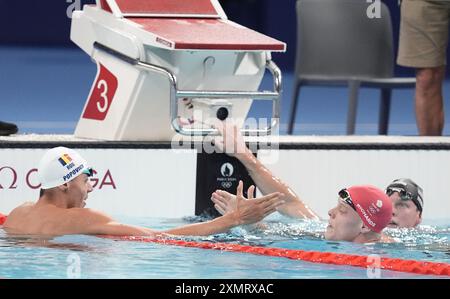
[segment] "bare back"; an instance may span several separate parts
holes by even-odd
[[[104,235],[147,235],[154,236],[155,232],[149,229],[140,227],[122,224],[115,221],[109,216],[101,212],[86,208],[69,208],[71,209],[60,208],[50,204],[26,203],[12,210],[3,226],[6,232],[13,234],[52,235],[81,234]]]
[[[4,229],[8,232],[18,234],[49,235],[58,235],[63,234],[72,229],[68,229],[69,223],[76,224],[72,216],[69,209],[64,209],[51,205],[40,205],[35,203],[27,202],[16,208],[10,213],[4,225]]]

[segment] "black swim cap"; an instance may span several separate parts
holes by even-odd
[[[402,200],[411,200],[417,207],[420,212],[424,211],[423,210],[423,192],[422,188],[415,183],[415,182],[410,179],[404,178],[400,178],[402,179],[397,179],[390,183],[386,189],[386,193],[389,197],[393,192],[398,192]]]

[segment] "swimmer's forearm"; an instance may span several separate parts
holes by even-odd
[[[167,230],[162,233],[165,233],[175,235],[188,235],[195,236],[193,235],[202,236],[223,233],[240,224],[235,218],[234,214],[231,213],[214,219],[210,221],[188,225],[177,228]]]
[[[124,236],[148,236],[155,237],[157,234],[157,232],[148,228],[129,225],[123,224],[116,222],[108,222],[110,223],[96,225],[89,228],[87,232],[84,233],[96,235],[103,235]]]
[[[235,156],[241,161],[260,190],[265,195],[275,192],[283,193],[285,195],[281,199],[287,203],[277,208],[279,212],[287,216],[295,218],[302,218],[319,219],[318,215],[307,206],[305,204],[296,194],[292,189],[278,178],[273,175],[270,170],[263,165],[251,152],[249,149],[244,153],[239,154]]]
[[[157,232],[148,228],[119,223],[105,213],[95,210],[87,208],[81,208],[79,209],[70,209],[65,225],[60,225],[63,234],[80,234],[101,235],[124,236],[156,236]]]

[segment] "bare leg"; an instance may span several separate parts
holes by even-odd
[[[438,136],[442,135],[444,124],[444,112],[442,90],[443,81],[445,77],[445,66],[442,67],[426,68],[417,69],[416,74],[417,83],[416,84],[415,104],[416,112],[416,118],[420,136]]]

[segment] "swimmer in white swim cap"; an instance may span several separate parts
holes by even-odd
[[[210,221],[188,225],[163,231],[157,231],[147,228],[119,223],[104,213],[92,209],[84,208],[89,194],[93,189],[89,179],[93,172],[86,160],[76,151],[63,147],[59,147],[48,150],[40,161],[38,172],[42,187],[39,199],[36,203],[28,202],[16,208],[7,216],[3,227],[8,233],[21,234],[54,235],[77,234],[130,236],[156,236],[162,234],[185,235],[206,235],[227,232],[230,228],[240,225],[259,221],[269,214],[275,211],[277,207],[283,203],[278,192],[239,205],[235,212]],[[237,192],[242,195],[242,182],[240,182]]]

